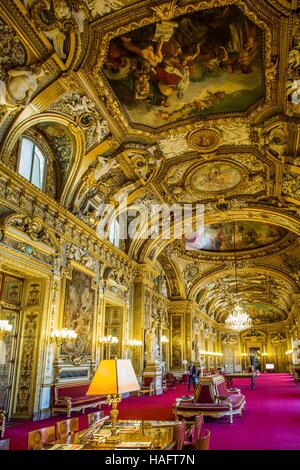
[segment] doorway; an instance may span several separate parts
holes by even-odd
[[[0,314],[0,319],[7,321],[12,328],[12,330],[0,336],[0,409],[4,410],[9,418],[12,412],[13,396],[13,391],[16,380],[17,356],[20,334],[19,336],[21,311],[21,302],[24,286],[24,280],[4,273],[0,274],[2,279],[0,293],[0,303],[1,307]]]
[[[108,337],[109,336],[115,337],[118,339],[118,343],[108,344],[110,343],[104,345],[103,354],[102,358],[107,359],[120,358],[122,357],[122,353],[123,319],[123,307],[121,307],[109,304],[106,304],[105,311],[105,321],[104,336]]]
[[[0,319],[7,321],[12,328],[10,331],[1,334],[0,339],[0,409],[4,410],[8,419],[29,419],[33,418],[36,398],[38,355],[42,314],[45,298],[45,279],[24,276],[3,270],[0,274]]]

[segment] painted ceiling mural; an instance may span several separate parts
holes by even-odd
[[[240,172],[238,169],[227,163],[219,162],[214,162],[212,163],[208,163],[200,167],[192,176],[191,180],[191,184],[192,188],[198,191],[213,192],[217,192],[222,191],[233,188],[238,185],[241,181],[242,177]]]
[[[132,122],[156,128],[165,124],[190,118],[196,118],[223,113],[244,113],[255,103],[263,98],[262,39],[262,32],[254,23],[245,16],[237,6],[232,6],[197,12],[140,28],[119,37],[111,41],[103,70],[105,76],[116,95],[126,110]]]
[[[273,304],[265,303],[259,303],[257,302],[252,304],[242,304],[242,306],[251,318],[254,325],[264,324],[276,322],[286,320],[286,313],[279,310]]]
[[[247,221],[242,221],[234,223],[214,224],[204,227],[204,233],[200,232],[196,232],[186,238],[186,250],[200,250],[216,252],[234,252],[234,225],[235,227],[235,245],[237,251],[243,251],[261,248],[280,241],[287,233],[285,229],[275,226],[259,222]]]
[[[252,320],[254,325],[267,324],[286,320],[292,304],[291,287],[285,280],[276,279],[276,277],[252,271],[247,273],[239,270],[236,283],[235,276],[231,274],[219,277],[220,278],[205,285],[199,292],[196,299],[202,311],[204,311],[213,319],[218,322],[223,322],[238,302],[246,313],[248,313]]]

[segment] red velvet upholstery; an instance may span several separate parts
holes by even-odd
[[[105,401],[106,397],[102,396],[87,396],[86,393],[88,389],[90,382],[83,382],[85,383],[56,384],[52,386],[52,416],[55,411],[60,412],[66,412],[69,418],[71,413],[73,411],[85,410],[85,408],[98,406],[100,408],[102,403]]]
[[[166,382],[167,388],[174,388],[177,382],[177,380],[175,376],[171,373],[165,373],[163,377],[163,378]]]
[[[234,414],[241,414],[246,405],[245,396],[241,394],[239,390],[233,392],[227,389],[224,377],[218,374],[203,377],[199,379],[199,382],[192,402],[183,400],[179,398],[173,406],[173,410],[177,417],[178,418],[193,418],[198,414],[216,417],[229,416],[230,423],[233,422],[232,418]]]
[[[146,387],[150,386],[153,381],[153,377],[143,377],[143,381],[142,386]]]
[[[224,396],[228,397],[230,394],[228,390],[225,382],[220,382],[216,384],[217,395],[218,394],[220,396]]]
[[[195,400],[194,398],[195,403],[212,403],[214,402],[210,387],[208,387],[200,382],[199,382],[198,386],[195,392]]]
[[[89,386],[89,384],[79,384],[77,385],[66,386],[64,385],[60,386],[56,386],[57,394],[57,398],[60,398],[66,396],[71,397],[69,398],[85,397],[87,391]]]

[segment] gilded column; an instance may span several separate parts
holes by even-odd
[[[137,375],[141,375],[144,368],[144,359],[145,341],[144,334],[150,320],[151,313],[150,306],[150,287],[152,287],[153,277],[157,274],[151,266],[145,265],[141,265],[135,278],[133,284],[133,299],[131,316],[132,314],[132,338],[139,340],[143,343],[141,348],[135,348],[133,351],[133,365]]]

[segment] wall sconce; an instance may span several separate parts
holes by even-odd
[[[264,352],[260,355],[264,357],[268,356],[268,353]]]
[[[285,352],[286,355],[290,355],[293,354],[293,350],[289,350]]]
[[[117,337],[109,335],[110,336],[105,336],[100,338],[99,341],[100,344],[107,344],[109,345],[116,344],[120,341],[119,340]]]
[[[246,353],[242,353],[241,356],[243,357],[247,357],[249,355]]]
[[[0,320],[0,338],[4,337],[8,332],[12,331],[13,327],[13,325],[8,322],[10,321],[6,320]]]
[[[128,340],[126,344],[128,344],[126,345],[133,348],[136,347],[141,347],[143,343],[142,342],[141,340],[131,339],[133,340]]]
[[[167,336],[163,335],[162,337],[161,335],[161,343],[165,344],[169,342],[169,338],[168,340]]]
[[[62,329],[56,329],[51,332],[51,337],[50,341],[52,342],[56,342],[58,346],[61,346],[64,341],[66,341],[75,340],[77,337],[77,333],[73,330],[72,330],[64,328]]]

